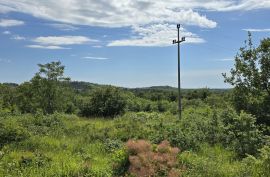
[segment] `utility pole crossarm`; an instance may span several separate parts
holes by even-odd
[[[179,35],[180,28],[180,24],[177,24],[178,35],[178,39],[177,40],[173,40],[173,44],[178,44],[178,107],[179,115],[179,119],[181,119],[182,106],[181,103],[181,89],[180,74],[180,44],[185,41],[185,37],[182,37],[180,41],[180,33]]]
[[[185,41],[185,37],[182,37],[180,41],[179,40],[177,41],[178,40],[173,40],[173,44],[180,43],[184,42]]]

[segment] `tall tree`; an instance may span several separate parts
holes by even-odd
[[[43,111],[50,114],[57,110],[61,110],[63,102],[63,94],[61,90],[60,83],[58,82],[63,81],[67,81],[70,79],[63,76],[65,67],[63,65],[62,66],[60,61],[56,61],[58,62],[53,62],[45,64],[37,64],[40,68],[38,73],[36,73],[36,76],[32,79],[32,83],[37,85],[37,86],[41,85],[40,91],[42,91],[38,93],[40,94],[42,100],[40,100],[42,105]],[[38,82],[40,83],[35,83]]]
[[[35,76],[31,79],[29,83],[25,83],[21,85],[18,90],[19,94],[18,94],[20,109],[21,107],[22,112],[36,112],[38,109],[46,113],[50,114],[56,111],[62,111],[65,104],[64,98],[65,99],[64,95],[65,93],[64,88],[62,85],[63,81],[68,81],[69,78],[64,77],[64,67],[59,60],[58,62],[53,62],[45,64],[38,64],[39,68],[39,72],[36,73]]]
[[[252,42],[251,33],[249,32],[247,41],[245,41],[245,46],[241,48],[238,54],[236,55],[234,68],[231,69],[229,77],[226,73],[223,74],[225,81],[235,87],[233,93],[233,102],[237,110],[239,111],[243,110],[250,113],[255,114],[259,123],[265,123],[270,125],[270,38],[263,39],[260,44],[256,49]]]

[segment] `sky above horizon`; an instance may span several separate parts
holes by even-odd
[[[181,23],[180,35],[186,37],[186,42],[181,44],[181,82],[183,88],[227,88],[231,86],[225,83],[221,73],[229,72],[234,63],[234,57],[247,38],[247,31],[251,31],[255,46],[259,44],[260,40],[270,36],[270,0],[165,0],[87,0],[83,1],[75,0],[49,0],[45,1],[39,0],[35,1],[29,0],[0,0],[0,82],[11,82],[20,83],[30,80],[38,70],[38,63],[47,63],[53,61],[61,61],[65,68],[65,75],[73,80],[127,87],[142,87],[162,85],[177,86],[177,47],[171,43],[177,36],[176,23]]]

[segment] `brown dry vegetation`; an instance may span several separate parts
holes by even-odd
[[[150,141],[140,140],[129,140],[126,144],[127,149],[129,154],[129,161],[130,165],[128,171],[132,175],[138,177],[159,176],[163,176],[176,177],[180,176],[181,171],[177,160],[177,156],[180,151],[178,148],[173,148],[168,141],[163,141],[158,145],[151,145]]]

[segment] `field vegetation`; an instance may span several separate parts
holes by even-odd
[[[72,81],[64,75],[64,66],[59,62],[53,62],[45,64],[39,64],[39,70],[30,81],[20,84],[6,83],[0,84],[0,176],[7,177],[21,176],[26,177],[80,177],[95,176],[99,177],[122,176],[168,176],[172,177],[183,176],[236,177],[255,177],[270,176],[270,65],[270,39],[263,39],[258,47],[253,46],[250,34],[248,39],[235,58],[235,65],[230,74],[223,74],[226,82],[233,85],[234,89],[182,89],[183,113],[180,120],[177,114],[177,89],[170,87],[155,87],[130,89],[82,82]]]

